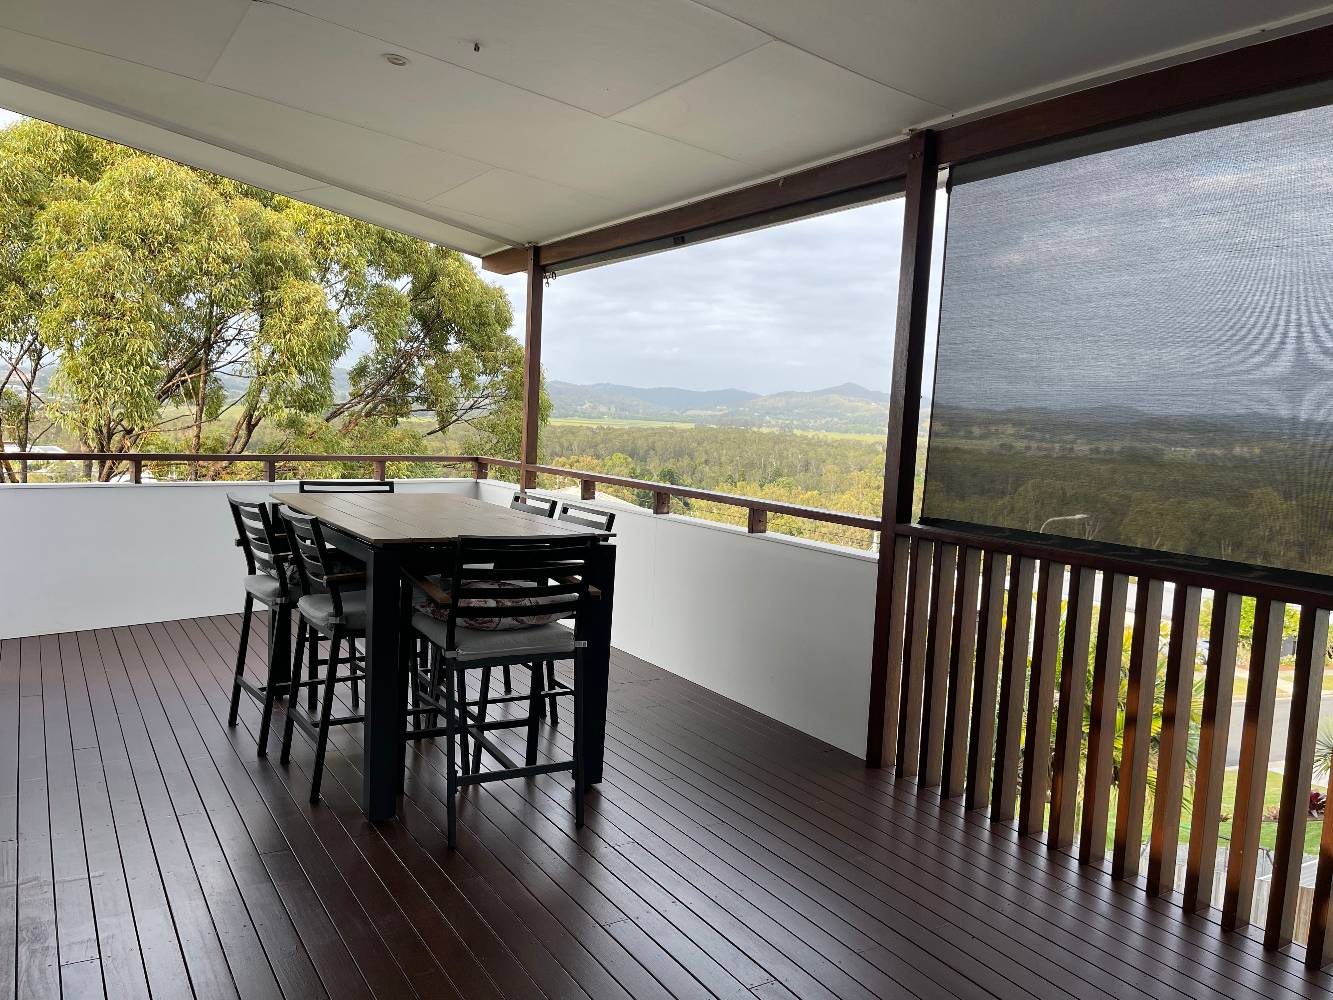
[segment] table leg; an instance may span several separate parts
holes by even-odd
[[[589,581],[601,591],[600,599],[592,601],[587,628],[587,646],[584,662],[584,692],[583,699],[584,721],[583,753],[585,782],[589,785],[602,781],[605,742],[616,552],[614,544],[601,544],[594,550],[597,557],[593,565]]]
[[[401,789],[405,750],[405,689],[401,655],[400,600],[401,577],[398,554],[391,549],[377,547],[370,550],[366,560],[368,607],[366,646],[366,685],[365,700],[363,806],[367,818],[374,822],[392,819],[396,811],[397,797]]]

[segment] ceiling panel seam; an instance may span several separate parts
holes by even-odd
[[[705,0],[690,0],[698,5],[752,29],[767,34],[771,38],[798,50],[811,57],[837,67],[855,76],[926,104],[931,104],[947,110],[948,106],[941,102],[903,89],[896,85],[875,78],[813,51],[789,39],[773,34],[742,18],[714,7]]]
[[[206,135],[193,133],[176,124],[158,119],[98,98],[54,86],[48,82],[0,66],[0,78],[149,126],[165,132],[310,179],[320,186],[333,188],[420,216],[425,221],[448,226],[481,238],[510,245],[517,241],[516,237],[478,230],[442,214],[424,210],[424,205],[391,194],[351,184],[272,157],[260,155],[247,149],[222,142]]]

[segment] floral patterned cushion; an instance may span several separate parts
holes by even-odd
[[[543,614],[535,610],[546,604],[564,602],[569,598],[556,595],[542,598],[507,598],[501,597],[480,599],[470,598],[464,601],[462,606],[471,608],[502,607],[534,607],[534,614],[509,617],[485,618],[470,618],[465,621],[466,627],[479,630],[497,631],[530,628],[553,623],[566,616],[568,612],[549,613]],[[428,616],[442,621],[448,619],[448,609],[437,606],[422,595],[414,602],[417,610]],[[520,588],[524,585],[514,581],[465,581],[466,587],[498,590]],[[431,578],[433,582],[448,590],[448,584],[440,578]]]

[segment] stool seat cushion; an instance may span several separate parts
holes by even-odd
[[[273,606],[279,603],[283,598],[283,591],[280,582],[275,578],[266,574],[256,574],[244,577],[244,587],[246,592],[265,605]]]
[[[343,613],[342,620],[335,622],[332,597],[328,593],[306,595],[300,598],[297,606],[302,616],[323,634],[329,634],[336,624],[342,632],[365,632],[367,623],[367,597],[365,591],[342,592],[341,599]]]
[[[575,640],[573,630],[556,624],[545,624],[517,630],[481,630],[458,626],[455,630],[458,660],[463,663],[473,661],[507,659],[514,663],[524,663],[532,660],[569,658],[573,655]],[[442,649],[447,649],[447,626],[445,622],[419,612],[413,615],[412,624],[415,629]]]

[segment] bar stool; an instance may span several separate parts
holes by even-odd
[[[590,605],[587,575],[596,538],[585,536],[541,538],[460,537],[447,594],[428,585],[422,592],[435,593],[437,615],[414,612],[411,626],[431,644],[429,669],[413,679],[424,705],[413,712],[444,713],[444,725],[409,730],[408,738],[446,737],[448,844],[456,846],[457,790],[463,786],[570,770],[574,777],[576,826],[583,824],[583,663],[586,644],[579,630]],[[537,724],[541,685],[537,678],[541,662],[572,659],[575,684],[561,693],[574,702],[574,758],[537,764]],[[490,698],[491,669],[507,665],[528,665],[535,678],[528,695]],[[525,763],[517,764],[486,733],[514,727],[528,728]],[[488,710],[497,703],[528,700],[528,715],[520,718],[488,718]],[[480,670],[478,699],[468,698],[467,673]],[[496,770],[482,771],[483,751],[501,765]],[[469,756],[469,739],[475,741],[475,751]],[[459,774],[458,757],[464,762],[464,773]]]
[[[529,513],[548,518],[554,517],[557,504],[557,500],[552,498],[535,497],[530,494],[515,491],[511,499],[510,508],[514,510]]]
[[[288,558],[286,537],[276,529],[270,504],[246,500],[229,493],[227,498],[237,530],[236,545],[242,549],[246,561],[245,592],[240,635],[228,716],[228,726],[236,726],[242,690],[263,706],[258,741],[258,755],[265,757],[274,701],[286,692],[293,669],[291,651],[291,609],[297,594],[288,581],[286,569]],[[267,675],[262,683],[255,684],[243,673],[256,600],[270,612]]]
[[[585,505],[561,502],[559,506],[558,521],[607,533],[611,533],[615,520],[615,513]],[[539,713],[543,718],[547,713],[548,701],[551,725],[558,725],[558,703],[560,694],[571,690],[556,678],[554,661],[548,661],[544,665],[544,678],[539,671],[535,676],[535,682],[543,689],[544,695],[539,702]]]
[[[298,726],[315,744],[315,759],[312,771],[310,801],[318,802],[330,727],[364,723],[364,714],[355,714],[334,716],[333,711],[337,684],[348,683],[354,687],[364,678],[364,660],[358,661],[355,643],[366,636],[367,612],[364,572],[349,572],[335,565],[333,552],[326,546],[319,520],[285,509],[282,514],[305,593],[295,604],[300,615],[297,637],[297,663],[306,649],[312,665],[312,677],[302,682],[299,669],[292,670],[280,762],[288,764],[294,730]],[[331,643],[327,661],[317,661],[315,646],[321,636]],[[309,706],[302,707],[299,696],[302,687],[310,688]],[[323,677],[317,676],[314,667],[321,663],[326,669]],[[344,642],[348,648],[346,658],[340,655]],[[341,664],[346,664],[347,673],[338,673]]]

